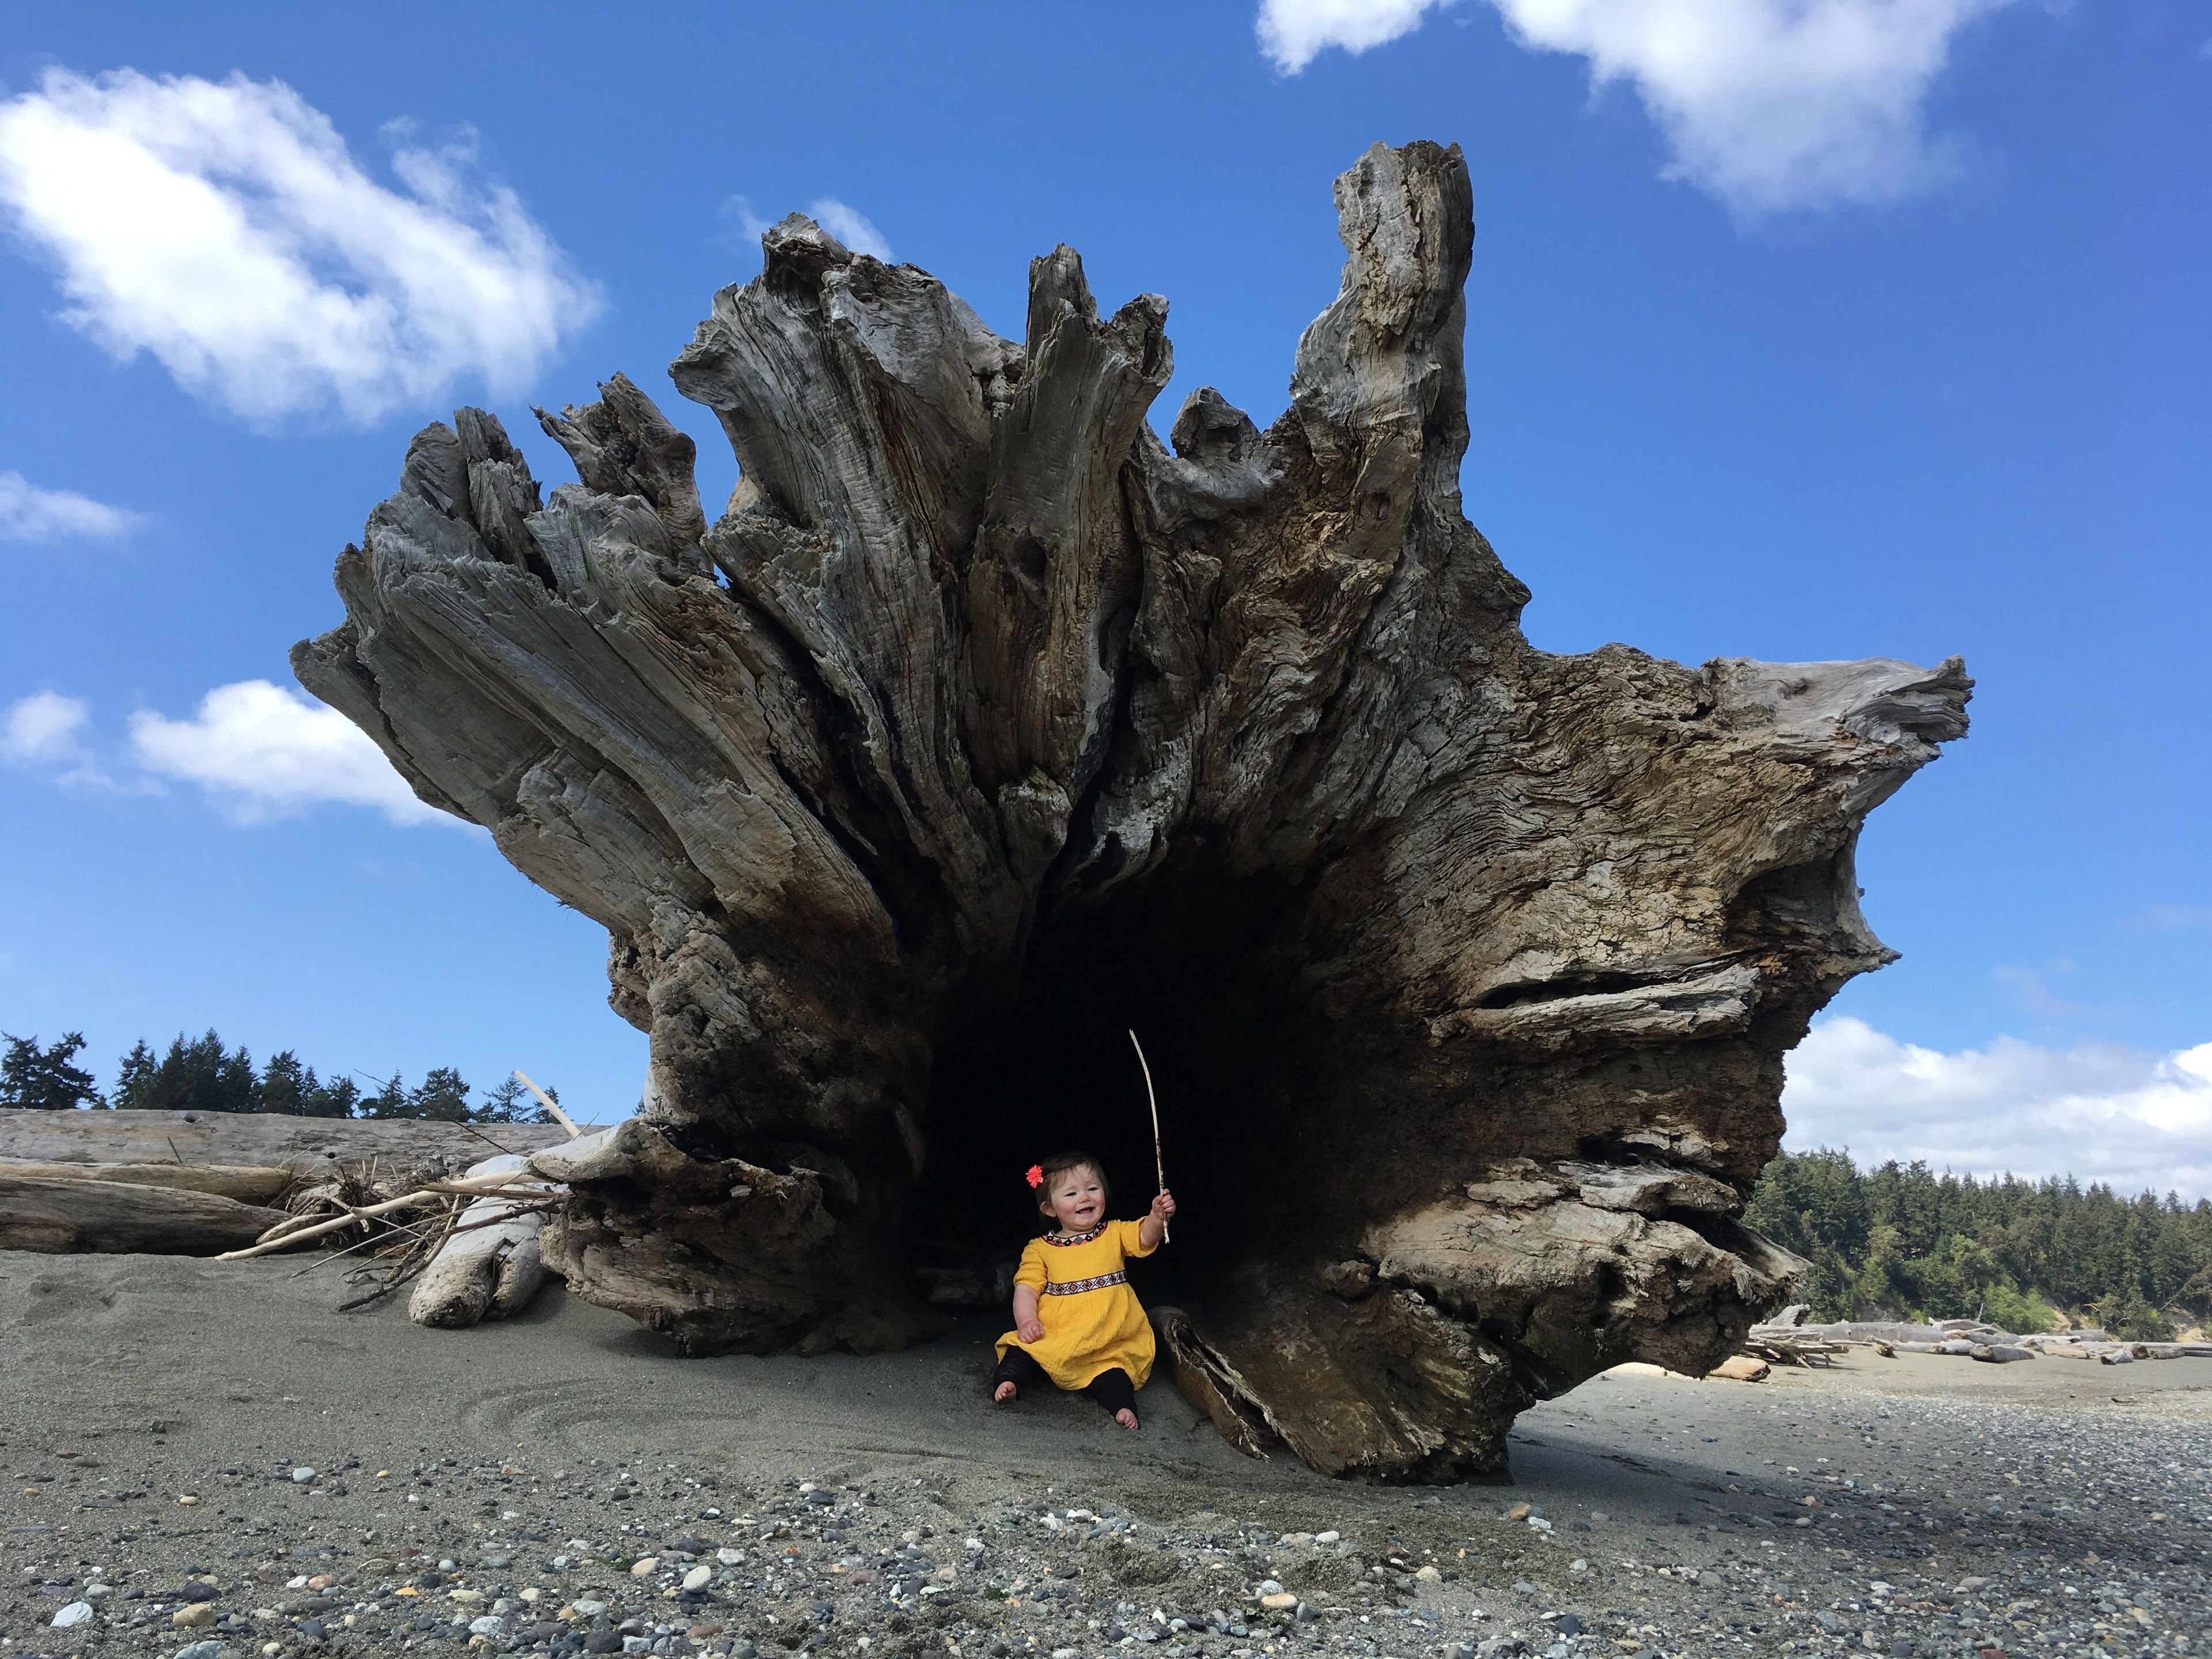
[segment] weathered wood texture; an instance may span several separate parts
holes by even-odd
[[[206,1193],[253,1205],[272,1206],[298,1183],[299,1177],[289,1168],[278,1166],[182,1165],[173,1163],[96,1164],[0,1158],[0,1176],[52,1180],[101,1181]]]
[[[1496,1468],[1515,1411],[1631,1357],[1699,1373],[1729,1352],[1796,1265],[1737,1222],[1744,1190],[1778,1143],[1781,1057],[1844,981],[1889,958],[1860,916],[1851,854],[1863,817],[1966,726],[1960,663],[1669,664],[1619,645],[1576,657],[1534,651],[1517,628],[1527,592],[1461,513],[1463,291],[1473,244],[1469,179],[1455,149],[1372,149],[1335,187],[1346,259],[1340,295],[1299,342],[1288,408],[1265,432],[1209,389],[1188,397],[1163,444],[1146,418],[1173,364],[1157,296],[1101,317],[1072,249],[1034,261],[1024,340],[1002,339],[927,273],[858,256],[796,216],[768,233],[760,277],[720,293],[672,374],[721,422],[742,471],[726,511],[708,524],[691,479],[692,445],[620,376],[590,408],[539,416],[584,479],[542,497],[496,420],[471,410],[416,437],[394,494],[337,566],[347,621],[293,653],[301,682],[369,732],[423,799],[482,824],[529,877],[609,929],[613,1006],[652,1038],[644,1118],[561,1153],[573,1194],[545,1249],[574,1289],[702,1349],[879,1347],[928,1329],[900,1228],[923,1195],[1006,1182],[1038,1152],[1048,1099],[1108,1060],[1048,1051],[1000,1079],[1015,1105],[988,1119],[977,1079],[1071,1006],[1141,1024],[1170,1106],[1185,1370],[1238,1395],[1224,1418],[1335,1472],[1402,1480]]]
[[[285,1219],[285,1212],[200,1191],[99,1180],[48,1179],[0,1173],[0,1249],[52,1253],[133,1253],[210,1255],[251,1243],[264,1230]]]
[[[0,1158],[55,1164],[222,1165],[283,1168],[301,1177],[325,1175],[333,1165],[382,1158],[398,1167],[426,1164],[457,1170],[500,1148],[526,1153],[567,1139],[557,1126],[497,1125],[478,1130],[446,1123],[407,1120],[334,1120],[263,1114],[135,1111],[41,1111],[0,1109]]]
[[[409,1318],[421,1325],[452,1328],[471,1326],[488,1317],[505,1317],[523,1310],[539,1291],[546,1276],[540,1249],[544,1216],[538,1210],[517,1212],[510,1200],[490,1196],[475,1200],[461,1212],[459,1231],[442,1246],[418,1279],[409,1299]],[[519,1186],[526,1183],[524,1157],[507,1154],[471,1165],[467,1176],[512,1175]]]

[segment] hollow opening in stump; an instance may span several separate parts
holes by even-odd
[[[927,1162],[907,1205],[908,1236],[921,1249],[939,1243],[1008,1259],[1044,1224],[1023,1177],[1027,1166],[1058,1151],[1087,1149],[1105,1164],[1115,1218],[1141,1217],[1157,1188],[1152,1120],[1131,1030],[1142,1040],[1158,1095],[1166,1178],[1181,1206],[1170,1249],[1144,1272],[1147,1295],[1199,1296],[1244,1243],[1293,1218],[1298,1198],[1281,1183],[1285,1134],[1280,1060],[1299,1020],[1291,999],[1268,970],[1263,946],[1273,884],[1221,884],[1206,896],[1141,896],[1102,908],[1065,910],[1038,926],[1018,974],[974,991],[937,1046],[924,1124]]]

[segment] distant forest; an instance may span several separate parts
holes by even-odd
[[[1819,1318],[1979,1317],[2020,1334],[2056,1328],[2060,1311],[2131,1340],[2163,1340],[2179,1319],[2200,1324],[2212,1316],[2212,1200],[2185,1206],[2174,1195],[2122,1198],[2106,1185],[2082,1188],[2071,1178],[2029,1182],[2009,1176],[1982,1182],[1892,1162],[1862,1174],[1846,1152],[1823,1150],[1778,1157],[1763,1173],[1746,1212],[1748,1224],[1814,1264],[1803,1293]]]
[[[71,1032],[46,1048],[35,1039],[0,1034],[0,1107],[61,1110],[109,1109],[277,1114],[319,1118],[409,1119],[471,1123],[551,1122],[550,1115],[512,1077],[472,1101],[471,1087],[454,1067],[433,1068],[419,1085],[409,1088],[397,1072],[367,1091],[348,1074],[323,1079],[289,1048],[273,1054],[258,1068],[244,1046],[231,1051],[212,1029],[197,1039],[178,1035],[160,1056],[142,1039],[122,1059],[112,1093],[102,1094],[93,1075],[74,1062],[86,1044],[82,1033]]]

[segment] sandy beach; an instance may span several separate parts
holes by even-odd
[[[2098,1366],[2054,1358],[1999,1367],[1935,1357],[1863,1358],[1752,1385],[1613,1374],[1525,1415],[1515,1433],[1509,1486],[1359,1487],[1234,1452],[1161,1380],[1142,1395],[1143,1431],[1127,1434],[1079,1397],[984,1402],[990,1319],[940,1342],[879,1358],[684,1359],[628,1322],[551,1290],[520,1320],[456,1332],[415,1328],[395,1304],[341,1316],[337,1271],[289,1260],[0,1255],[0,1457],[6,1466],[0,1654],[22,1656],[494,1650],[1091,1656],[1146,1648],[1170,1659],[1275,1654],[1565,1656],[1849,1650],[1893,1655],[2202,1651],[2208,1636],[2207,1549],[2212,1532],[2212,1360]]]

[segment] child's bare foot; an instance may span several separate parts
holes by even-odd
[[[993,1395],[994,1403],[1004,1403],[1017,1397],[1018,1392],[1017,1385],[1012,1380],[999,1383]]]
[[[1139,1428],[1139,1419],[1133,1410],[1129,1408],[1123,1408],[1115,1413],[1115,1421],[1127,1430],[1134,1431]]]

